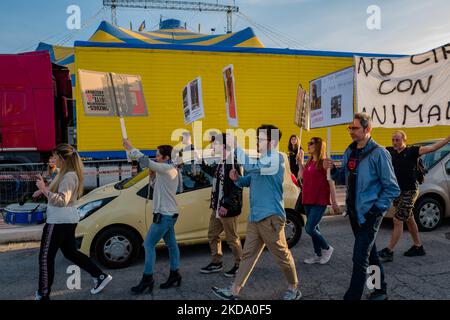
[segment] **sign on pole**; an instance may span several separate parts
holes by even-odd
[[[354,68],[350,67],[321,77],[310,82],[310,114],[311,128],[316,128],[333,126],[352,122],[354,109],[353,105],[354,87]]]
[[[119,116],[122,135],[124,139],[128,139],[124,117],[137,116],[148,116],[147,108],[143,91],[141,77],[138,75],[131,75],[92,71],[79,69],[79,80],[83,103],[86,116]],[[130,163],[131,160],[127,151],[127,158]]]
[[[375,127],[399,128],[408,127],[419,127],[441,125],[450,125],[450,43],[422,54],[398,58],[376,58],[355,56],[357,103],[357,110],[367,112],[372,118]]]
[[[233,69],[233,65],[229,65],[223,69],[223,74],[225,90],[226,106],[226,110],[227,118],[229,126],[234,127],[238,127],[238,121],[236,101],[235,83]]]
[[[186,126],[192,123],[197,120],[204,118],[204,108],[202,95],[202,91],[201,78],[199,77],[192,81],[187,84],[183,89],[182,94],[183,104],[184,122]]]

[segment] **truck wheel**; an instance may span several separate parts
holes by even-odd
[[[141,246],[141,242],[136,233],[125,227],[116,226],[105,230],[99,235],[95,244],[95,256],[103,266],[114,269],[123,268],[129,266],[139,255]]]

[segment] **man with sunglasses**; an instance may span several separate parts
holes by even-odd
[[[333,179],[342,184],[347,183],[346,207],[355,239],[353,251],[353,267],[350,285],[344,296],[344,300],[360,300],[363,293],[369,266],[375,266],[378,271],[374,274],[380,276],[379,281],[380,286],[376,288],[368,297],[369,300],[387,300],[387,285],[384,279],[384,270],[376,248],[375,242],[383,218],[395,198],[399,195],[400,191],[391,161],[391,157],[388,151],[380,146],[371,138],[372,124],[370,116],[366,113],[357,113],[348,129],[353,142],[345,151],[343,159],[343,166],[339,169],[335,167],[332,160],[328,159],[324,161],[324,169],[330,169]]]
[[[284,300],[299,300],[302,296],[298,287],[298,279],[293,257],[288,247],[284,231],[286,219],[283,198],[283,185],[285,169],[284,157],[277,150],[278,144],[281,137],[281,131],[273,125],[261,125],[257,131],[257,145],[260,158],[256,161],[252,161],[240,147],[236,148],[236,155],[239,163],[244,165],[245,176],[240,177],[235,169],[230,172],[230,177],[239,187],[250,187],[250,212],[241,264],[235,280],[230,288],[212,288],[215,295],[224,300],[236,300],[240,291],[244,286],[266,245],[280,267],[288,283],[288,288],[284,296]]]
[[[417,175],[419,157],[425,154],[436,151],[446,145],[450,140],[450,136],[433,144],[425,146],[406,146],[407,137],[405,131],[398,130],[393,133],[392,140],[392,147],[386,147],[391,154],[396,176],[401,190],[400,196],[394,201],[395,215],[393,219],[394,225],[392,236],[388,246],[379,252],[380,258],[385,262],[393,262],[394,249],[401,237],[403,232],[403,225],[405,221],[409,231],[413,240],[414,244],[404,255],[409,257],[422,256],[426,254],[419,236],[419,231],[413,215],[414,204],[418,197],[419,192],[418,173]]]

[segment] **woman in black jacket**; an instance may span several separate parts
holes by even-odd
[[[234,258],[234,266],[228,271],[224,275],[228,277],[234,277],[238,269],[242,254],[242,248],[239,237],[237,232],[238,220],[242,207],[242,189],[239,187],[230,179],[229,174],[233,167],[233,162],[235,168],[240,172],[240,167],[227,146],[227,139],[233,139],[229,136],[222,134],[217,137],[215,142],[217,147],[222,150],[222,157],[218,164],[210,165],[203,163],[202,168],[204,171],[213,177],[213,183],[211,195],[211,205],[212,213],[210,219],[208,231],[208,238],[212,256],[212,262],[200,270],[200,272],[206,274],[219,272],[223,270],[221,241],[220,234],[225,231],[225,238],[232,251]]]

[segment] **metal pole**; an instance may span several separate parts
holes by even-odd
[[[232,33],[232,10],[230,6],[229,9],[227,11],[227,33]]]

